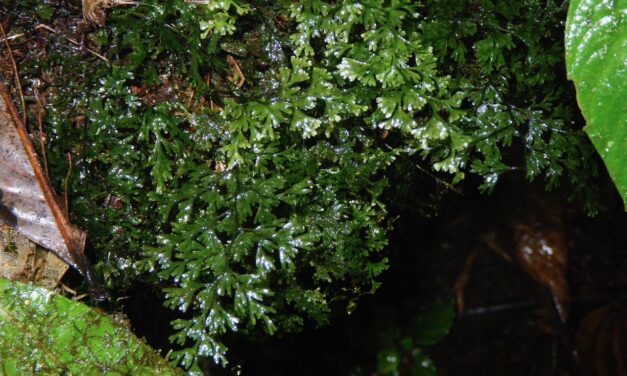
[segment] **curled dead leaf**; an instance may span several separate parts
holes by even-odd
[[[531,223],[518,223],[513,226],[516,240],[516,259],[523,269],[536,281],[549,289],[561,319],[564,323],[568,317],[568,311],[569,289],[567,279],[567,260],[568,252],[564,233],[560,229],[552,228],[546,224],[530,222]]]
[[[72,225],[58,203],[57,198],[48,180],[44,174],[26,130],[19,117],[16,109],[3,86],[0,82],[1,99],[0,104],[0,225],[9,226],[39,245],[52,251],[65,262],[80,272],[89,284],[96,299],[104,299],[106,295],[95,279],[89,262],[84,253],[86,234]]]
[[[118,0],[82,0],[82,10],[84,19],[88,22],[94,23],[100,26],[104,26],[106,19],[106,10],[109,8],[121,5],[136,5],[136,2],[132,1]]]

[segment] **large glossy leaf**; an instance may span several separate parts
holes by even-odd
[[[578,103],[587,122],[586,131],[603,159],[624,201],[627,206],[627,25],[624,20],[627,15],[627,0],[573,0],[570,4],[566,29],[566,59],[569,77],[574,81],[577,91]]]
[[[0,375],[28,375],[32,374],[55,375],[174,375],[182,373],[172,368],[145,344],[129,332],[127,328],[96,312],[87,306],[55,294],[43,288],[0,279]]]

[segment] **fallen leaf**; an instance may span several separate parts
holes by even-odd
[[[85,20],[89,22],[94,23],[101,27],[105,25],[106,17],[106,10],[113,7],[123,5],[134,5],[138,4],[134,1],[122,0],[82,0],[83,16]]]
[[[104,299],[106,295],[102,291],[93,275],[89,262],[84,253],[85,233],[72,226],[59,204],[56,196],[48,180],[44,174],[26,130],[19,117],[16,109],[3,86],[0,82],[0,90],[2,97],[0,101],[0,224],[8,225],[36,243],[52,251],[68,264],[80,272],[93,290],[94,299]]]
[[[611,303],[587,314],[579,324],[576,337],[578,350],[585,374],[602,376],[627,375],[627,309],[619,304]]]
[[[527,223],[518,223],[513,226],[517,244],[516,251],[516,259],[523,269],[536,281],[549,289],[560,317],[562,321],[566,321],[568,317],[569,288],[566,275],[567,271],[568,248],[564,233],[557,227],[552,227],[547,223],[531,221]]]
[[[70,266],[62,260],[52,252],[41,247],[8,226],[0,225],[0,277],[19,282],[30,282],[49,289],[54,289]]]

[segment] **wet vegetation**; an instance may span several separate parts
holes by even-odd
[[[113,320],[105,317],[86,306],[56,295],[45,289],[2,280],[0,284],[0,299],[2,303],[2,321],[0,321],[0,332],[3,342],[0,352],[0,371],[5,375],[43,374],[48,375],[71,374],[94,374],[98,373],[132,375],[156,374],[165,375],[183,375],[183,371],[173,369],[147,345],[130,334],[120,318]]]
[[[12,83],[14,99],[20,98],[9,54],[17,60],[31,134],[57,191],[69,193],[72,221],[88,233],[88,253],[111,298],[105,308],[124,312],[139,335],[191,373],[436,375],[436,365],[448,375],[485,356],[463,335],[475,329],[492,335],[484,341],[509,361],[496,364],[503,373],[518,369],[523,375],[553,369],[577,374],[574,332],[592,308],[618,307],[623,262],[613,264],[610,293],[596,272],[583,269],[591,258],[622,259],[626,218],[587,138],[572,85],[565,79],[563,29],[568,4],[546,1],[147,1],[95,10],[92,23],[86,22],[77,1],[0,0],[0,20],[12,52],[3,46],[0,67],[3,82]],[[554,257],[521,262],[516,250],[546,240]],[[468,311],[454,325],[456,293]],[[617,327],[625,319],[623,307],[613,310]],[[536,358],[524,348],[535,342],[542,353]],[[594,343],[612,343],[613,331]],[[530,358],[539,371],[519,366]],[[473,360],[460,355],[470,349],[478,353]],[[69,275],[67,283],[88,291]],[[609,235],[595,244],[607,224]],[[534,324],[534,310],[545,309]]]

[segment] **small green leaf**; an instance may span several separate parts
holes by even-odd
[[[408,331],[412,336],[417,346],[430,346],[435,344],[442,340],[449,332],[453,324],[455,316],[454,303],[453,299],[448,301],[435,303],[424,311],[416,315],[411,321]]]
[[[386,348],[379,352],[377,359],[377,369],[378,373],[385,375],[392,375],[397,373],[399,365],[401,360],[401,356],[397,350],[393,348]]]
[[[624,19],[627,14],[627,0],[608,1],[594,0],[575,0],[570,3],[566,29],[566,60],[569,77],[575,82],[578,102],[587,123],[585,130],[603,159],[612,178],[627,207],[627,55],[627,24]]]
[[[420,349],[416,349],[412,354],[413,366],[411,372],[411,376],[437,376],[437,370],[431,359],[423,353]]]
[[[55,294],[45,289],[0,279],[0,360],[0,373],[9,375],[30,374],[35,370],[40,374],[93,374],[174,375],[183,373],[172,368],[150,348],[129,332],[127,328],[94,311],[85,305]]]
[[[39,4],[35,9],[36,12],[38,16],[42,19],[47,21],[51,20],[54,13],[54,9],[51,5],[47,4]]]

